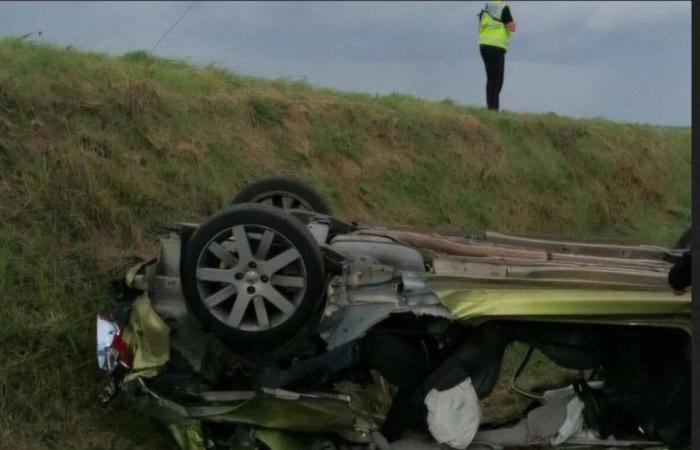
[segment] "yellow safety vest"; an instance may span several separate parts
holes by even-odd
[[[485,10],[481,16],[479,35],[479,44],[493,46],[505,49],[507,49],[510,38],[505,26],[500,20],[496,20],[489,15]]]

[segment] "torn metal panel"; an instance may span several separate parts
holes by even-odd
[[[425,270],[425,262],[423,257],[419,251],[414,248],[400,244],[389,238],[381,236],[367,235],[359,233],[357,234],[336,236],[331,242],[331,247],[336,251],[348,257],[367,257],[375,259],[378,263],[389,266],[398,268],[402,270],[421,271]]]
[[[153,308],[148,294],[144,293],[133,302],[129,323],[124,331],[123,338],[134,353],[132,370],[139,371],[159,368],[170,359],[170,341],[169,337],[170,329]]]
[[[513,261],[509,262],[497,261],[458,261],[450,259],[438,259],[433,262],[434,274],[441,276],[449,276],[463,278],[467,281],[497,282],[502,281],[512,283],[518,282],[545,286],[594,287],[646,288],[651,289],[668,290],[667,275],[667,267],[650,269],[630,268],[576,264],[549,264],[545,263],[537,264]]]
[[[625,258],[658,259],[663,259],[672,254],[678,253],[668,249],[656,246],[634,246],[586,243],[538,239],[519,237],[489,231],[485,231],[485,241],[501,244],[505,244],[515,246],[523,246],[531,248],[535,248],[557,253],[587,255],[604,257]]]
[[[267,446],[271,450],[308,450],[308,444],[304,441],[289,435],[289,434],[278,430],[264,429],[257,429],[255,432],[255,437]]]
[[[423,274],[411,272],[403,272],[399,278],[395,278],[387,282],[353,288],[344,287],[339,290],[330,289],[325,317],[319,328],[319,335],[328,343],[328,348],[332,349],[361,337],[372,327],[386,319],[392,314],[411,313],[418,315],[428,315],[452,319],[449,310],[442,305],[439,297],[426,282]]]
[[[359,352],[359,344],[355,339],[337,346],[329,347],[327,351],[319,355],[307,358],[287,368],[265,368],[257,377],[257,382],[264,387],[263,392],[268,393],[267,388],[277,388],[291,384],[319,372],[329,375],[336,374],[346,369],[354,367],[358,364],[360,359]],[[317,398],[329,397],[329,394],[318,394],[314,393],[313,396]],[[337,399],[345,399],[337,396],[333,397]],[[301,394],[293,394],[298,397]]]
[[[397,310],[397,306],[392,304],[365,304],[348,306],[332,315],[323,323],[319,334],[327,343],[329,349],[333,349],[345,343],[358,339],[370,328],[388,317],[393,312]]]
[[[215,405],[197,406],[184,406],[161,396],[149,387],[141,378],[136,381],[151,400],[146,407],[150,414],[167,424],[177,424],[188,423],[192,420],[204,420],[209,422],[245,424],[273,429],[301,432],[326,433],[340,434],[350,441],[359,443],[368,442],[370,431],[376,429],[373,419],[362,411],[357,410],[347,400],[336,397],[304,394],[294,395],[290,391],[273,390],[268,394],[260,393],[248,399]]]
[[[507,245],[481,241],[470,240],[462,238],[404,231],[384,231],[383,233],[409,245],[419,248],[433,251],[446,257],[504,258],[534,262],[545,262],[549,261],[567,263],[590,264],[629,267],[650,268],[670,267],[667,258],[674,256],[675,252],[659,248],[652,251],[641,250],[635,247],[593,245],[565,243],[561,245],[552,240],[550,244],[529,246],[526,241],[518,245]]]
[[[330,316],[321,329],[319,335],[326,341],[328,349],[332,350],[361,337],[371,328],[394,314],[407,313],[413,313],[419,316],[423,315],[453,319],[448,310],[441,306],[423,306],[407,307],[388,304],[384,305],[362,304],[348,306]]]
[[[518,258],[536,261],[547,261],[549,258],[547,252],[543,251],[513,248],[498,247],[491,245],[480,243],[463,243],[441,236],[404,231],[392,231],[385,234],[395,237],[400,241],[416,247],[450,255],[465,256],[494,256]]]
[[[201,430],[201,423],[197,420],[189,420],[176,423],[165,424],[168,430],[178,446],[180,450],[206,450],[204,439]]]
[[[203,400],[211,402],[235,402],[252,399],[257,394],[253,391],[208,391],[199,393],[199,395]]]

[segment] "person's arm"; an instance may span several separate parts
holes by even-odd
[[[501,16],[501,21],[505,26],[508,32],[510,33],[514,32],[516,28],[516,24],[512,16],[509,6],[504,6]]]

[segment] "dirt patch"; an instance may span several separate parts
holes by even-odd
[[[312,162],[312,172],[320,174],[332,174],[334,178],[333,184],[343,188],[339,191],[340,203],[345,205],[344,212],[353,219],[361,220],[365,220],[371,217],[370,210],[372,206],[366,199],[360,187],[361,180],[365,177],[364,168],[365,164],[362,165],[352,160],[336,154],[329,154],[317,159]]]
[[[174,150],[181,155],[186,158],[195,161],[195,162],[200,161],[204,158],[207,152],[207,146],[201,142],[189,141],[178,141],[173,144],[173,150]]]
[[[502,142],[476,118],[471,115],[467,115],[463,118],[447,117],[441,117],[435,125],[442,144],[442,150],[445,154],[443,158],[448,158],[452,167],[459,167],[461,172],[479,180],[485,179],[497,172],[505,172],[509,170],[509,163]]]
[[[261,168],[267,171],[280,171],[287,167],[285,163],[280,157],[275,150],[275,144],[272,140],[270,135],[263,130],[248,128],[242,128],[234,131],[233,140],[244,149],[246,155],[248,160],[252,166]]]
[[[402,134],[397,117],[393,113],[385,114],[378,114],[374,112],[375,117],[370,118],[366,128],[366,149],[365,162],[366,178],[375,179],[385,168],[393,167],[406,172],[411,170],[413,166],[414,152],[412,143]]]
[[[366,178],[370,179],[374,179],[388,167],[392,167],[404,172],[410,171],[413,166],[413,151],[410,144],[401,145],[397,145],[398,142],[386,137],[369,137],[366,142],[366,153],[363,165]]]
[[[472,116],[467,115],[463,121],[458,122],[453,118],[447,119],[453,124],[450,128],[451,132],[447,134],[446,139],[448,146],[453,149],[458,156],[464,161],[474,165],[479,165],[495,158],[500,159],[504,158],[504,151],[503,144],[479,120]]]

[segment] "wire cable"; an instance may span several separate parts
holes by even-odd
[[[184,18],[196,3],[194,0],[190,4],[180,16],[167,30],[155,44],[151,50],[152,54],[158,46],[170,33]]]
[[[541,395],[539,395],[528,392],[516,386],[516,381],[518,377],[519,377],[529,361],[536,347],[531,346],[528,351],[525,357],[516,371],[514,375],[511,379],[509,389],[525,397],[536,400],[542,401],[545,398]]]

